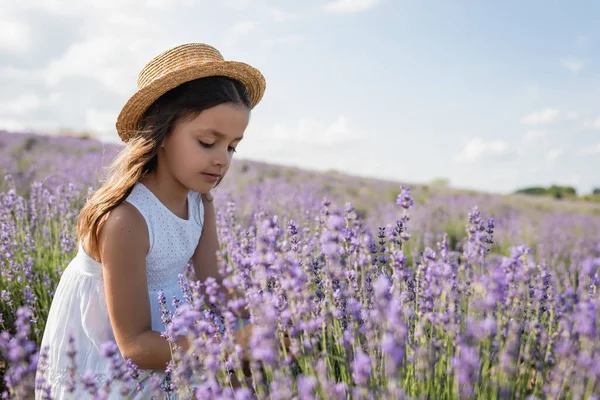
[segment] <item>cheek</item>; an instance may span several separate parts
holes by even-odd
[[[201,149],[200,149],[192,144],[182,143],[177,146],[170,148],[169,158],[171,169],[178,175],[190,173],[197,168],[202,159]]]
[[[185,160],[184,164],[186,165],[186,169],[190,172],[197,173],[206,170],[210,161],[210,155],[209,150],[205,149],[198,145],[191,145],[186,149],[184,149],[185,153]]]
[[[185,163],[187,167],[193,169],[197,170],[199,168],[203,166],[204,161],[206,158],[204,154],[203,149],[199,148],[199,146],[193,147],[195,146],[189,146],[183,154],[185,154]]]

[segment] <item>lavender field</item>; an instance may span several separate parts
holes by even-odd
[[[175,353],[172,388],[185,398],[260,399],[600,399],[600,203],[483,194],[427,185],[402,184],[348,176],[336,172],[318,173],[237,159],[215,195],[221,244],[223,285],[240,289],[246,296],[226,303],[215,294],[215,282],[182,282],[182,297],[176,300],[179,314],[165,317],[170,334],[188,334],[195,338],[192,354]],[[0,308],[3,390],[7,398],[27,398],[33,393],[37,363],[45,354],[38,348],[53,293],[62,272],[76,251],[75,227],[78,210],[120,147],[90,139],[0,132]],[[223,349],[232,347],[232,323],[242,307],[249,307],[255,327],[251,354],[252,379],[245,381],[238,357],[222,360]],[[114,382],[131,389],[136,386],[136,367],[119,360],[113,344],[106,344],[106,356],[114,360]],[[224,346],[216,344],[214,314],[219,312],[227,323]],[[86,379],[73,385],[84,385],[95,398],[103,398],[111,388]],[[243,385],[233,390],[227,370],[233,368]],[[289,335],[290,345],[284,345],[283,330]],[[157,385],[158,399],[165,396]]]

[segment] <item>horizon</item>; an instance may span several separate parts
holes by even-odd
[[[488,195],[508,196],[518,194],[518,190],[534,188],[541,188],[548,189],[552,186],[565,186],[558,184],[551,184],[545,187],[538,185],[516,188],[512,192],[501,193],[453,185],[447,178],[440,177],[428,182],[421,182],[373,176],[374,175],[363,175],[356,173],[334,169],[319,169],[254,159],[239,157],[235,157],[233,161],[235,163],[244,162],[263,163],[272,167],[277,167],[298,169],[304,172],[320,174],[340,174],[351,178],[364,179],[392,184],[405,185],[410,189],[419,186],[429,186],[439,188],[446,188],[462,192],[475,192],[479,194]],[[66,137],[86,140],[87,139],[95,140],[105,145],[113,145],[122,146],[125,144],[118,142],[102,141],[92,133],[84,132],[79,133],[70,131],[42,132],[35,131],[13,132],[5,130],[0,128],[0,134],[5,133],[16,135],[37,135],[46,137],[57,138]],[[577,192],[577,197],[589,195],[593,193]]]

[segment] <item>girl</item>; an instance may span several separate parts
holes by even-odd
[[[153,371],[166,378],[164,371],[171,358],[169,343],[160,335],[164,330],[158,296],[160,290],[166,295],[168,311],[174,311],[171,301],[174,296],[183,299],[178,277],[191,259],[197,279],[204,281],[210,275],[220,282],[216,253],[219,247],[211,190],[221,182],[249,123],[250,111],[260,102],[265,90],[265,79],[259,71],[244,63],[224,60],[219,51],[209,45],[192,43],[174,47],[151,60],[140,73],[137,91],[123,107],[117,120],[117,132],[127,145],[114,162],[108,179],[87,201],[80,214],[77,227],[79,242],[78,253],[64,271],[53,299],[41,345],[48,353],[38,371],[36,398],[42,398],[47,391],[54,399],[86,397],[80,378],[87,372],[95,376],[99,389],[109,376],[110,361],[103,356],[102,344],[112,340],[117,344],[119,353],[139,367],[142,382]],[[252,324],[236,330],[236,339],[243,348],[247,345]],[[150,385],[146,379],[143,392],[130,391],[129,398],[150,398]],[[71,387],[69,368],[74,360],[76,388]],[[188,350],[189,344],[185,338],[177,338],[177,344]],[[124,397],[117,387],[110,392],[115,399]],[[70,352],[72,344],[76,350],[75,356]]]

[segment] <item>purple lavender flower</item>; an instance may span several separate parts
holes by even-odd
[[[19,398],[26,397],[35,387],[35,377],[39,356],[38,350],[36,344],[29,339],[30,331],[30,320],[32,316],[31,310],[26,307],[22,307],[17,310],[17,318],[15,322],[16,334],[12,335],[6,331],[0,332],[0,353],[9,366],[4,375],[4,380],[7,390],[4,395]]]
[[[414,202],[411,195],[411,190],[408,188],[404,186],[401,187],[401,192],[398,196],[396,202],[397,205],[399,205],[406,210],[407,210],[414,205]]]
[[[466,398],[470,397],[474,392],[474,384],[478,378],[478,373],[480,366],[480,362],[477,349],[467,345],[462,345],[458,351],[458,355],[453,358],[452,364],[454,368],[459,390],[460,396]]]
[[[98,393],[99,388],[98,388],[95,375],[90,371],[86,371],[82,376],[81,378],[81,382],[85,391],[91,395],[96,396]]]
[[[128,362],[123,359],[117,345],[114,341],[108,341],[110,342],[103,343],[100,350],[103,357],[110,361],[109,373],[110,375],[110,380],[106,382],[104,389],[107,395],[112,388],[112,384],[117,383],[119,386],[120,394],[125,395],[134,389],[140,387],[136,381],[137,375],[137,369],[130,361]]]
[[[298,378],[298,391],[300,400],[311,400],[316,399],[314,392],[317,384],[317,380],[314,376],[308,375],[300,375]]]
[[[370,376],[372,372],[371,361],[370,357],[365,353],[362,350],[358,349],[355,354],[355,358],[352,364],[352,374],[353,378],[358,385],[364,386],[368,383]]]
[[[74,337],[70,334],[68,341],[69,347],[67,353],[70,363],[68,370],[68,377],[66,385],[67,387],[67,392],[72,393],[76,390],[76,384],[77,386],[76,377],[76,369],[77,371],[76,356],[77,352],[75,346],[75,341]]]

